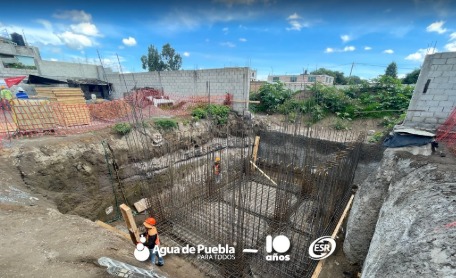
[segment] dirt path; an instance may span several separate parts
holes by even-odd
[[[98,265],[97,260],[103,256],[108,257],[143,268],[150,268],[151,263],[136,261],[133,256],[134,245],[127,240],[98,226],[90,220],[74,215],[68,215],[62,214],[55,209],[55,205],[43,196],[26,187],[22,180],[18,171],[12,166],[10,161],[0,157],[0,212],[0,247],[0,277],[113,277],[108,274],[105,268]],[[176,257],[167,259],[165,266],[158,271],[169,277],[200,277],[204,276],[195,267],[182,259]]]

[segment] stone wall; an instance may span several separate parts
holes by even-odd
[[[447,52],[428,55],[426,57],[409,106],[406,119],[404,123],[405,126],[429,130],[433,131],[446,120],[449,115],[456,105],[456,52]]]
[[[248,110],[248,105],[250,82],[250,76],[252,71],[246,67],[240,68],[227,68],[200,70],[185,70],[173,71],[132,73],[120,74],[117,73],[107,74],[107,81],[113,84],[113,98],[119,98],[123,97],[124,93],[128,92],[136,86],[137,88],[150,87],[163,90],[166,95],[183,97],[188,96],[208,96],[208,90],[207,86],[209,81],[211,96],[225,96],[227,92],[233,94],[234,99],[242,102],[233,103],[233,110],[240,112]]]

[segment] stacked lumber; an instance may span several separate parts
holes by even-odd
[[[90,113],[85,100],[83,92],[80,88],[49,87],[37,87],[35,89],[39,97],[43,97],[48,99],[51,101],[53,109],[56,114],[57,122],[61,125],[66,126],[87,125],[91,123]]]
[[[49,100],[20,99],[13,99],[11,102],[13,120],[16,125],[18,130],[26,132],[39,132],[45,130],[51,130],[55,128],[56,124],[56,120],[50,104]]]

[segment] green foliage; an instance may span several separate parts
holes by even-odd
[[[320,68],[319,69],[311,72],[310,74],[317,75],[326,75],[334,77],[334,84],[337,85],[343,85],[347,84],[347,81],[345,77],[343,72],[328,70],[330,69]]]
[[[160,129],[165,130],[169,130],[173,129],[178,128],[178,125],[176,121],[171,119],[160,119],[155,121],[155,126]]]
[[[281,105],[291,98],[295,94],[290,90],[285,88],[284,84],[280,82],[276,82],[271,84],[267,83],[261,86],[257,94],[251,95],[250,100],[259,100],[261,104],[252,104],[252,110],[256,112],[276,113]],[[281,109],[284,110],[283,106]]]
[[[192,116],[197,120],[202,119],[209,118],[214,120],[216,124],[221,125],[225,124],[227,123],[230,110],[229,106],[212,104],[210,105],[205,105],[201,107],[195,108],[192,112]]]
[[[27,66],[19,62],[17,63],[4,63],[4,67],[7,68],[24,69],[35,70],[38,68],[35,66]]]
[[[206,107],[208,115],[208,117],[212,117],[216,123],[216,124],[221,125],[225,124],[227,123],[230,110],[231,109],[227,106],[223,105],[207,105]]]
[[[370,137],[369,142],[374,143],[378,142],[384,137],[384,133],[380,131],[379,132],[375,132],[371,138]]]
[[[131,132],[132,128],[132,125],[129,123],[118,123],[113,126],[113,130],[118,134],[121,135],[125,135]]]
[[[334,129],[337,130],[349,130],[350,128],[349,122],[350,121],[346,120],[337,119],[336,123],[333,126]]]
[[[416,84],[417,81],[420,73],[420,69],[416,69],[411,72],[407,74],[406,75],[402,80],[402,83],[405,84]]]
[[[397,66],[395,62],[391,62],[393,63],[390,63],[387,67],[385,71],[385,76],[394,77],[392,78],[397,78]]]
[[[192,111],[192,116],[197,120],[207,118],[207,110],[201,107],[197,108]]]
[[[142,66],[143,69],[147,69],[149,71],[155,71],[176,70],[180,70],[182,63],[182,58],[168,42],[167,44],[163,45],[161,53],[159,54],[158,50],[155,46],[151,45],[148,47],[148,51],[147,55],[143,55],[141,58]]]

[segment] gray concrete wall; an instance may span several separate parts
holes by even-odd
[[[107,74],[107,81],[113,84],[113,98],[122,98],[125,92],[129,92],[134,87],[140,88],[145,87],[152,87],[158,89],[163,89],[164,93],[168,95],[181,97],[200,96],[208,96],[207,83],[210,82],[210,90],[211,96],[223,96],[227,93],[233,94],[235,100],[248,101],[249,97],[250,80],[251,70],[245,66],[241,68],[227,68],[200,70],[183,70],[175,71],[153,72],[134,73],[122,74],[115,73]],[[241,112],[248,109],[248,103],[234,103],[232,108],[236,111]]]
[[[74,77],[79,78],[92,78],[97,79],[104,80],[102,73],[98,68],[102,66],[100,66],[89,64],[75,63],[65,62],[51,61],[41,60],[36,62],[40,73],[40,74],[47,77],[64,78]]]
[[[431,55],[427,55],[423,64],[408,110],[406,119],[404,123],[405,126],[430,130],[434,131],[437,127],[445,121],[456,105],[456,52],[446,52],[444,53],[438,53]],[[425,84],[430,80],[427,91],[424,93]],[[412,110],[424,110],[422,111],[410,111]]]

